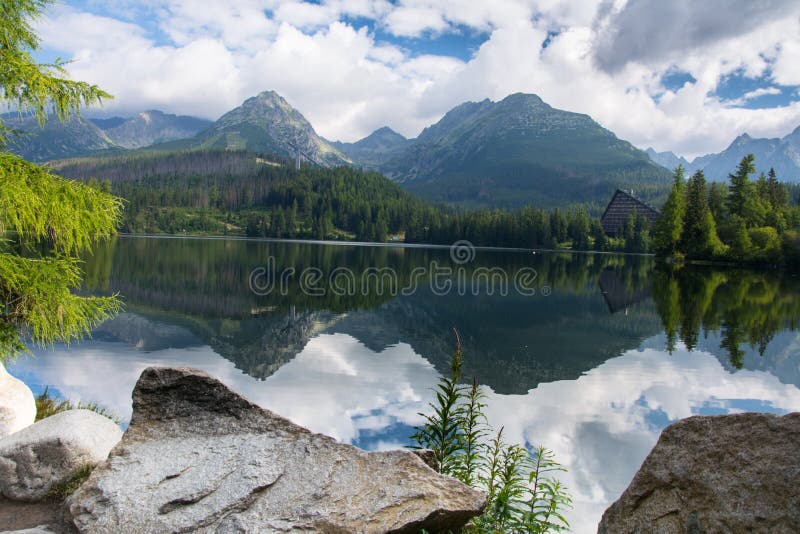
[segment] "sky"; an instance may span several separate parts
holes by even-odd
[[[72,60],[67,69],[72,77],[98,84],[116,97],[93,115],[130,115],[148,108],[215,119],[252,95],[274,89],[307,117],[319,134],[331,140],[354,141],[385,125],[411,138],[464,101],[499,100],[515,92],[535,93],[553,107],[588,114],[616,134],[642,148],[673,151],[688,158],[725,149],[737,135],[745,132],[755,137],[783,137],[800,125],[800,0],[404,0],[322,0],[315,2],[268,0],[66,0],[50,8],[36,24],[44,42],[38,58]]]

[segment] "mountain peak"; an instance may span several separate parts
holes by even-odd
[[[500,101],[502,103],[518,105],[530,105],[537,106],[546,105],[542,99],[538,95],[530,93],[525,93],[517,92],[519,93],[514,93],[506,97]]]
[[[283,100],[283,97],[274,90],[266,90],[259,93],[253,98],[262,99],[278,99]]]
[[[189,143],[204,148],[218,148],[228,150],[246,150],[276,154],[293,157],[299,152],[306,160],[322,166],[348,164],[349,160],[326,141],[319,137],[306,118],[275,91],[267,90],[247,99],[238,107],[224,114],[213,125]]]
[[[352,159],[367,167],[374,167],[377,163],[386,159],[390,153],[391,154],[399,150],[410,142],[407,139],[387,126],[385,126],[376,130],[366,137],[354,143],[349,143],[335,142],[331,144]]]
[[[260,102],[271,103],[287,103],[285,99],[279,94],[273,90],[268,90],[260,93],[254,97],[247,100],[255,100]]]
[[[398,133],[388,126],[384,126],[379,128],[373,132],[370,136],[376,135],[385,136],[389,135],[394,136],[405,137]]]
[[[279,110],[288,113],[296,112],[294,108],[279,94],[273,90],[268,90],[246,99],[239,108],[235,108],[233,111],[244,109],[251,110],[264,110],[268,109]]]
[[[669,183],[669,172],[653,163],[647,155],[614,135],[586,115],[553,108],[535,94],[516,93],[497,101],[467,102],[450,110],[436,123],[424,129],[417,139],[408,141],[399,152],[391,152],[384,161],[378,161],[378,169],[410,190],[430,200],[478,205],[519,206],[526,204],[562,204],[588,198],[585,183],[592,183],[592,195],[609,196],[623,181],[632,185]]]
[[[362,146],[379,144],[384,145],[392,145],[401,144],[407,141],[405,137],[395,131],[388,126],[384,126],[376,130],[366,137],[356,142],[357,145],[362,145]]]
[[[730,172],[737,168],[743,157],[753,153],[755,160],[756,175],[760,172],[766,172],[773,167],[781,181],[796,183],[800,182],[800,166],[797,159],[797,151],[800,147],[800,128],[796,128],[792,133],[782,138],[754,138],[746,133],[739,135],[726,149],[719,153],[709,154],[694,160],[693,167],[702,169],[708,181],[726,181]]]

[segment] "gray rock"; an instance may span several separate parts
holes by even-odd
[[[85,465],[95,465],[105,460],[109,452],[122,436],[119,426],[109,419],[89,410],[69,410],[44,419],[18,432],[0,440],[0,494],[12,500],[35,501],[45,497],[53,486],[70,478]]]
[[[429,449],[419,449],[417,450],[412,450],[412,453],[416,455],[428,466],[435,470],[438,467],[434,451]]]
[[[36,406],[34,397],[31,391],[23,382],[9,374],[0,361],[0,438],[10,435],[34,423],[36,415]]]
[[[455,529],[482,511],[486,497],[453,479],[436,473],[408,451],[375,452],[369,453],[309,431],[251,403],[202,372],[191,369],[150,368],[144,371],[134,390],[132,423],[103,466],[98,467],[87,481],[67,502],[76,527],[82,532],[416,532],[423,528],[433,531]]]
[[[725,532],[739,533],[750,532],[794,533],[800,530],[800,413],[792,413],[781,417],[769,414],[747,413],[709,417],[695,416],[678,422],[664,429],[658,442],[618,501],[605,511],[597,532],[604,534],[687,532],[695,534]]]

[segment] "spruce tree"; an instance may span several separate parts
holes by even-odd
[[[585,250],[589,248],[589,244],[590,222],[587,214],[584,208],[580,206],[572,215],[568,228],[568,234],[572,241],[573,248],[577,250]]]
[[[742,158],[734,174],[729,174],[729,192],[727,202],[727,215],[732,218],[741,218],[748,228],[755,227],[763,225],[767,210],[759,195],[759,188],[757,184],[750,181],[749,176],[755,172],[755,159],[753,154],[749,154]],[[761,185],[766,190],[766,180]]]
[[[767,195],[771,206],[773,210],[781,210],[787,207],[789,202],[788,194],[785,188],[780,183],[777,178],[774,168],[770,168],[767,179]]]
[[[0,320],[0,358],[15,355],[27,349],[23,336],[27,335],[33,343],[48,344],[57,341],[67,342],[88,333],[93,325],[119,310],[120,302],[114,297],[79,297],[70,290],[80,285],[82,277],[78,255],[90,250],[97,240],[113,234],[120,215],[121,201],[100,190],[58,177],[46,169],[8,153],[5,146],[16,133],[0,122],[0,288],[4,308]],[[41,126],[51,114],[64,121],[80,112],[80,108],[111,97],[96,86],[67,79],[62,63],[38,64],[31,56],[41,42],[30,25],[52,1],[48,0],[6,0],[0,10],[0,103],[21,113],[33,113]]]
[[[659,217],[654,225],[653,246],[656,253],[661,256],[673,256],[677,253],[683,227],[683,222],[686,208],[685,201],[684,167],[680,166],[675,169],[673,187]]]
[[[592,224],[593,249],[597,251],[603,251],[607,250],[608,246],[608,240],[606,235],[599,221],[595,220],[591,222]]]
[[[708,204],[708,193],[703,172],[699,169],[690,179],[687,185],[686,202],[686,210],[681,241],[681,249],[688,257],[708,259],[716,257],[724,252],[724,246],[717,234],[716,225]]]
[[[727,207],[729,215],[735,215],[744,218],[745,212],[745,206],[748,200],[748,195],[753,194],[752,185],[749,180],[749,175],[755,172],[754,159],[753,154],[749,154],[740,161],[735,173],[729,174],[729,192],[727,202]]]

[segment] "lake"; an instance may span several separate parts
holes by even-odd
[[[759,411],[779,413],[800,410],[800,279],[787,274],[693,267],[674,272],[656,265],[651,257],[520,251],[475,250],[466,242],[453,249],[213,239],[124,237],[102,244],[86,262],[85,294],[120,294],[127,310],[96,328],[90,340],[35,351],[34,357],[21,357],[8,368],[39,393],[45,388],[64,398],[101,404],[127,422],[131,414],[131,391],[142,369],[152,365],[187,365],[207,371],[254,402],[311,429],[370,450],[404,447],[432,396],[430,390],[448,366],[457,328],[464,346],[464,376],[486,387],[489,421],[513,442],[550,447],[568,472],[561,477],[572,493],[575,508],[568,514],[574,532],[594,532],[602,512],[623,491],[667,424],[692,415]]]

